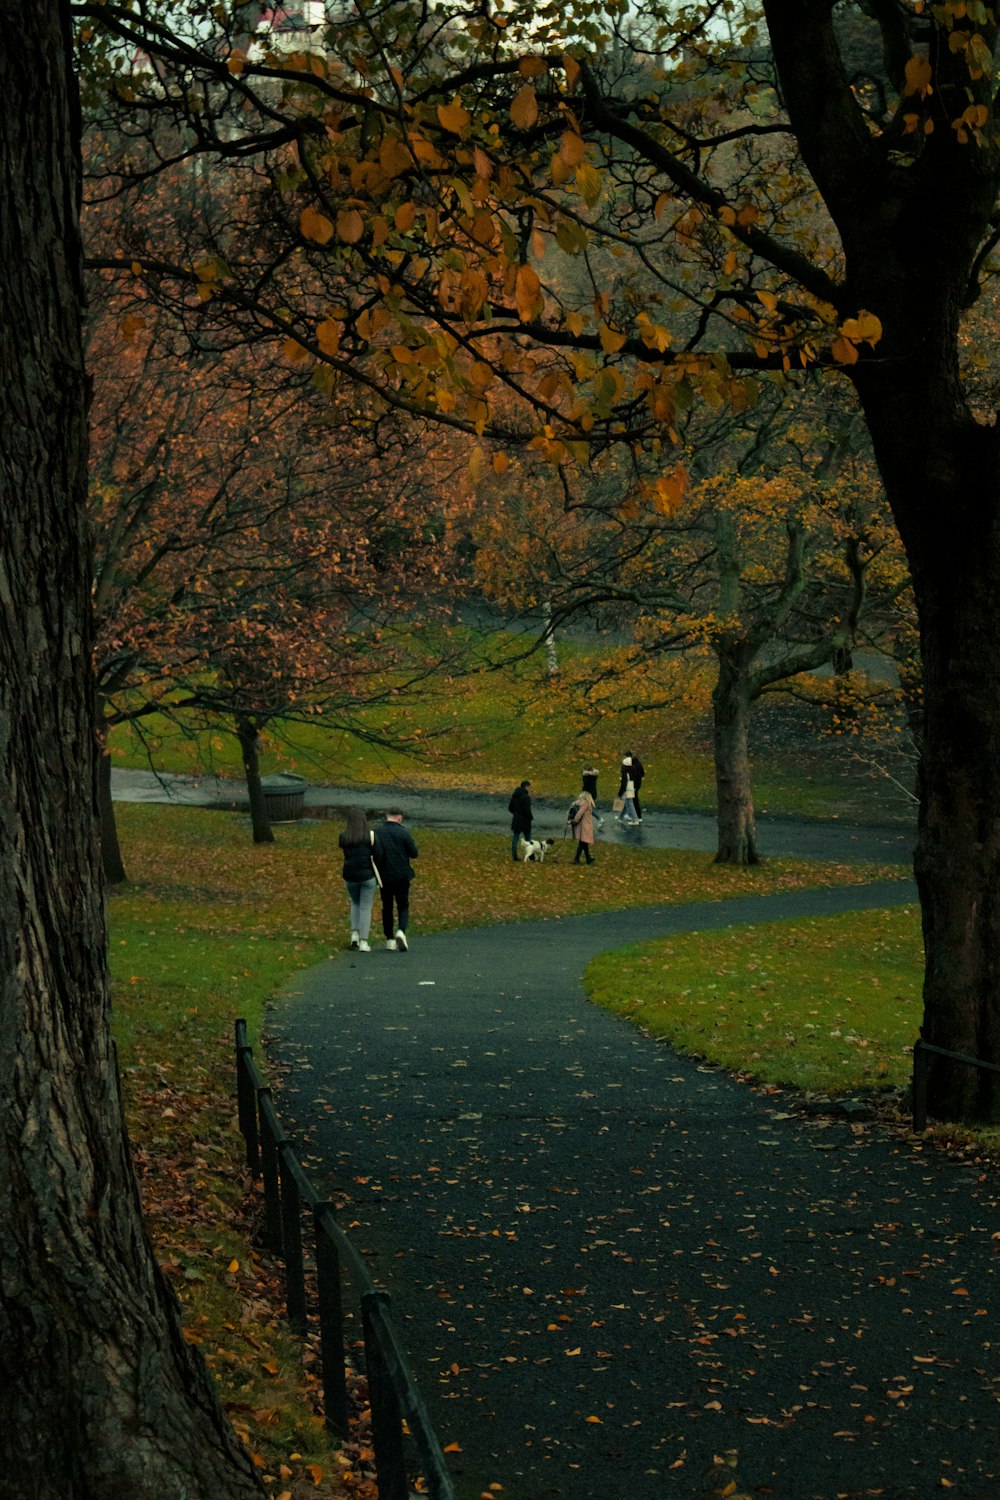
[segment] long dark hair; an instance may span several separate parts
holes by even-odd
[[[361,844],[367,842],[369,837],[369,827],[364,809],[360,807],[351,807],[347,813],[345,830],[341,833],[339,841],[342,847],[346,847]]]

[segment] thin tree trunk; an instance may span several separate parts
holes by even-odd
[[[742,665],[728,656],[720,656],[718,678],[713,694],[713,720],[718,832],[716,863],[750,866],[759,864],[748,748],[748,734],[751,694],[750,678]]]
[[[102,863],[105,882],[109,885],[122,884],[127,879],[118,834],[116,816],[111,791],[111,756],[105,745],[99,752],[99,797]]]
[[[560,672],[559,662],[554,629],[551,622],[552,612],[551,604],[547,599],[543,606],[543,614],[545,621],[543,636],[546,653],[546,675],[551,679],[558,677]]]
[[[249,801],[253,842],[257,844],[274,843],[274,835],[261,783],[259,752],[259,730],[248,720],[240,717],[237,721],[237,732],[240,744]]]
[[[11,5],[4,7],[7,41],[0,51],[0,260],[5,270],[0,329],[0,876],[0,1355],[0,1497],[5,1500],[246,1500],[261,1494],[251,1464],[225,1420],[202,1357],[183,1339],[175,1303],[145,1234],[125,1130],[111,1036],[99,838],[99,801],[86,526],[86,427],[80,326],[78,113],[71,80],[68,8],[40,0],[15,18]]]

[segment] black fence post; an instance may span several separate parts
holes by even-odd
[[[362,1312],[364,1332],[366,1367],[372,1415],[373,1441],[380,1500],[408,1500],[409,1492],[405,1463],[402,1413],[381,1339],[380,1313],[388,1314],[390,1302],[389,1294],[380,1288],[362,1294]]]
[[[301,1200],[295,1174],[295,1160],[291,1145],[285,1138],[277,1150],[283,1251],[285,1268],[286,1298],[286,1310],[290,1326],[296,1333],[303,1334],[307,1331],[307,1311],[302,1239]]]
[[[928,1054],[920,1038],[914,1043],[913,1054],[912,1107],[912,1128],[915,1133],[923,1132],[927,1128],[928,1078]]]
[[[264,1241],[268,1249],[276,1255],[281,1256],[283,1251],[279,1177],[278,1170],[278,1143],[266,1105],[271,1099],[270,1088],[262,1088],[257,1090],[260,1126],[261,1148],[261,1167],[264,1191],[265,1207]]]
[[[236,1023],[236,1053],[238,1118],[240,1130],[244,1138],[248,1168],[254,1180],[260,1176],[260,1152],[255,1091],[250,1072],[250,1061],[253,1052],[246,1040],[246,1021],[240,1018]]]
[[[341,1258],[333,1236],[327,1232],[323,1220],[327,1213],[332,1214],[332,1205],[320,1202],[315,1209],[315,1253],[322,1376],[324,1392],[325,1423],[328,1429],[344,1438],[349,1432],[349,1409],[344,1318],[343,1314]]]

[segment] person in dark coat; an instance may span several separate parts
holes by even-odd
[[[511,859],[518,862],[518,842],[520,837],[530,841],[533,818],[529,789],[531,781],[523,780],[513,793],[508,805],[508,811],[512,814],[511,829],[512,834],[511,847]]]
[[[581,787],[583,791],[588,793],[596,805],[597,795],[597,785],[598,771],[595,766],[588,766],[583,768],[582,775]]]
[[[418,857],[418,849],[408,830],[403,827],[404,812],[397,808],[388,810],[385,821],[375,832],[374,859],[381,877],[382,925],[388,951],[408,951],[407,933],[409,910],[409,890],[414,874],[410,861]],[[393,918],[394,903],[397,915],[394,927]]]
[[[631,780],[634,787],[633,800],[636,822],[642,822],[642,816],[640,796],[641,787],[645,772],[643,764],[638,756],[629,751],[623,757],[620,770],[620,784],[618,796],[622,798],[626,796],[626,783]]]

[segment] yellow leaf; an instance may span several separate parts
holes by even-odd
[[[518,61],[518,71],[522,77],[528,78],[544,76],[548,70],[548,64],[544,59],[538,56],[525,56]]]
[[[462,1450],[460,1445],[456,1442],[453,1442],[444,1446],[442,1451],[446,1453],[453,1452],[461,1452]]]
[[[566,318],[566,326],[568,330],[574,337],[578,337],[582,333],[584,326],[584,317],[577,311],[573,311],[568,314]]]
[[[417,216],[417,209],[415,203],[410,202],[399,205],[395,210],[394,219],[395,228],[402,233],[408,232],[412,228]]]
[[[139,262],[133,261],[130,267],[131,271],[134,276],[139,277],[143,274],[143,267]]]
[[[315,1486],[318,1486],[322,1481],[324,1474],[323,1468],[317,1464],[307,1464],[306,1471],[311,1477]]]
[[[585,157],[586,147],[582,138],[576,131],[567,131],[562,135],[558,153],[559,158],[566,166],[575,167],[579,165]]]
[[[932,91],[932,85],[933,69],[928,59],[920,55],[913,55],[908,60],[905,66],[905,80],[904,95],[919,94],[922,98]]]
[[[576,173],[575,178],[576,186],[588,204],[592,206],[600,196],[602,184],[601,174],[587,161],[581,164]]]
[[[689,478],[687,470],[679,465],[668,473],[658,477],[654,484],[653,503],[658,512],[668,517],[673,515],[680,505],[688,488]]]
[[[584,1420],[588,1423],[602,1425],[602,1419],[594,1415],[589,1415]]]
[[[766,291],[758,291],[756,294],[758,301],[770,312],[774,313],[777,309],[777,297],[773,293]]]
[[[470,114],[461,104],[456,97],[449,105],[439,105],[437,111],[438,120],[442,127],[452,133],[459,134],[470,124]]]
[[[282,351],[284,358],[293,364],[301,364],[307,361],[311,357],[309,351],[302,346],[298,341],[290,337],[283,342]]]
[[[510,115],[513,122],[519,129],[528,129],[535,124],[538,118],[538,106],[536,93],[532,85],[525,83],[515,96],[510,107]]]
[[[883,331],[881,323],[877,316],[865,310],[861,310],[857,318],[848,319],[840,325],[838,332],[846,338],[856,342],[866,341],[873,347],[880,340]]]
[[[334,233],[334,227],[331,221],[311,204],[301,212],[299,223],[300,234],[305,238],[320,244],[326,244],[332,237]]]
[[[227,1268],[230,1273],[234,1273],[238,1271],[240,1267],[239,1259],[232,1259]]]
[[[317,341],[322,352],[330,356],[337,354],[343,329],[343,324],[339,320],[328,318],[317,325]]]
[[[387,136],[382,141],[379,148],[379,163],[386,176],[390,178],[394,178],[409,170],[413,163],[410,153],[402,140],[393,136]]]
[[[541,284],[536,272],[527,264],[517,267],[515,298],[519,317],[522,322],[530,321],[535,313],[539,297]]]
[[[498,474],[503,473],[509,466],[510,461],[508,457],[505,453],[499,452],[494,455],[492,462],[493,471]]]
[[[355,244],[362,238],[364,227],[362,216],[357,209],[343,209],[338,212],[336,224],[336,231],[340,240],[348,244]]]
[[[603,323],[599,327],[599,337],[602,347],[607,354],[612,354],[617,352],[623,347],[627,340],[626,334],[613,330]]]
[[[857,362],[859,358],[856,346],[844,337],[837,337],[831,347],[831,353],[837,362],[846,365],[851,365]]]

